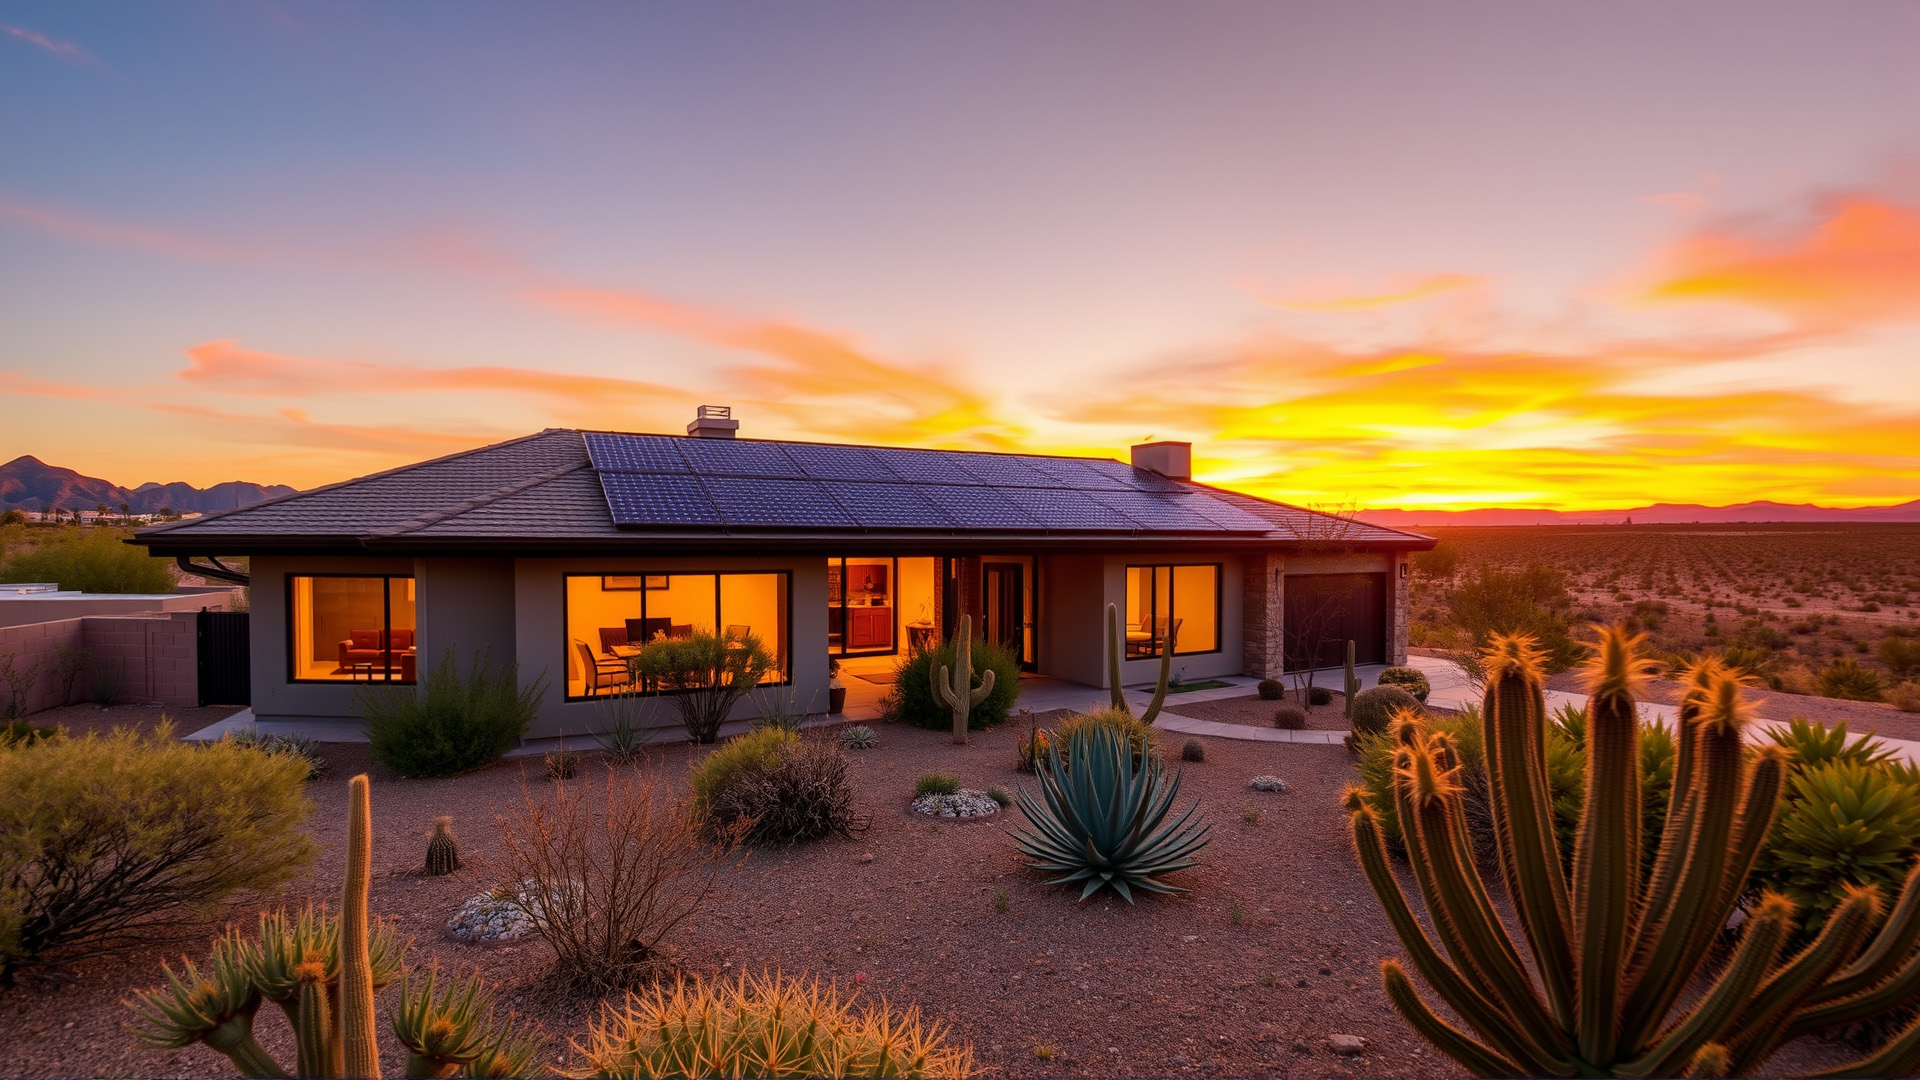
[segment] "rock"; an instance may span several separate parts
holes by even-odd
[[[1363,1053],[1368,1045],[1368,1040],[1359,1036],[1348,1034],[1332,1034],[1327,1037],[1328,1045],[1335,1053],[1348,1056],[1357,1055]]]
[[[1296,980],[1296,987],[1301,988],[1307,988],[1310,984],[1308,979],[1304,977],[1301,977]]]
[[[1318,968],[1318,973],[1323,976],[1328,976],[1332,974],[1332,970],[1330,966],[1326,964],[1321,964]]]
[[[1288,789],[1288,784],[1282,779],[1269,775],[1261,775],[1253,778],[1249,783],[1250,788],[1257,791],[1285,793]]]
[[[999,812],[999,804],[982,791],[974,789],[961,789],[950,795],[926,795],[912,801],[913,809],[922,814],[947,819],[964,819],[984,817]]]
[[[1189,1064],[1189,1060],[1185,1055],[1176,1054],[1171,1057],[1170,1063],[1177,1067],[1183,1067]]]
[[[1296,1039],[1293,1043],[1291,1048],[1294,1053],[1306,1055],[1311,1055],[1312,1051],[1310,1044],[1305,1039]]]
[[[876,857],[870,852],[860,854],[856,861],[862,864],[872,863]]]

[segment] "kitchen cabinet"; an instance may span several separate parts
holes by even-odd
[[[847,610],[847,646],[854,649],[890,647],[892,643],[894,619],[892,607],[852,607]]]

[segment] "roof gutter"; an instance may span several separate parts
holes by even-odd
[[[178,555],[175,563],[183,573],[196,575],[212,580],[217,580],[250,587],[250,575],[227,567],[215,556],[207,556],[213,565],[209,566],[193,563],[191,555]]]

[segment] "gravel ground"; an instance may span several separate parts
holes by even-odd
[[[1185,703],[1170,697],[1166,706],[1167,711],[1194,719],[1272,728],[1275,712],[1281,702],[1262,700],[1257,695]],[[1312,730],[1346,730],[1348,726],[1344,716],[1343,695],[1335,691],[1330,704],[1315,706],[1307,710],[1306,728]],[[1288,702],[1297,704],[1298,696],[1289,691]]]
[[[1237,1076],[1458,1075],[1394,1016],[1378,985],[1377,960],[1399,952],[1349,851],[1335,797],[1352,773],[1342,749],[1208,739],[1206,763],[1185,765],[1182,801],[1197,795],[1214,830],[1202,866],[1177,876],[1192,892],[1128,905],[1106,894],[1083,903],[1022,867],[1006,831],[1025,824],[1016,810],[979,822],[933,822],[907,809],[914,778],[923,771],[951,771],[969,787],[1018,786],[1012,726],[975,735],[972,745],[954,748],[942,734],[886,724],[878,748],[851,754],[862,810],[872,814],[872,828],[854,840],[754,851],[736,873],[729,897],[674,938],[676,956],[689,971],[711,974],[767,966],[859,984],[862,994],[919,1006],[974,1044],[981,1065],[997,1076]],[[418,960],[478,966],[501,985],[503,998],[556,1034],[550,1058],[558,1062],[599,1003],[557,1000],[542,983],[548,952],[537,940],[490,946],[456,944],[444,930],[452,911],[493,880],[477,868],[436,879],[418,875],[433,817],[450,813],[470,865],[495,850],[493,814],[520,794],[521,768],[509,762],[449,780],[404,781],[369,763],[364,746],[332,745],[330,775],[312,786],[314,832],[325,851],[313,877],[290,889],[289,902],[337,898],[347,775],[371,772],[376,829],[373,911],[398,917]],[[184,943],[77,963],[53,982],[35,978],[0,996],[0,1074],[226,1076],[226,1060],[202,1047],[157,1052],[140,1049],[123,1031],[125,994],[154,982],[163,957],[205,954],[205,928]],[[1338,1032],[1371,1040],[1362,1057],[1335,1056],[1325,1038]],[[1245,783],[1260,773],[1278,774],[1293,786],[1288,794],[1251,793]],[[691,751],[673,746],[657,759],[667,776],[683,775]],[[284,1051],[283,1025],[266,1011],[263,1042]],[[1184,736],[1168,735],[1163,749],[1176,757]],[[251,921],[251,904],[230,914]]]
[[[47,727],[65,727],[70,734],[79,735],[94,731],[104,734],[116,727],[133,727],[143,731],[152,731],[164,719],[171,719],[176,735],[185,735],[223,720],[241,710],[240,706],[185,707],[154,705],[126,705],[102,706],[91,704],[78,704],[38,712],[26,718],[33,725]]]

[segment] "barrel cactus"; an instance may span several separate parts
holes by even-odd
[[[429,876],[440,876],[450,874],[460,868],[460,862],[457,844],[451,829],[452,819],[449,815],[436,818],[427,849],[425,871]]]

